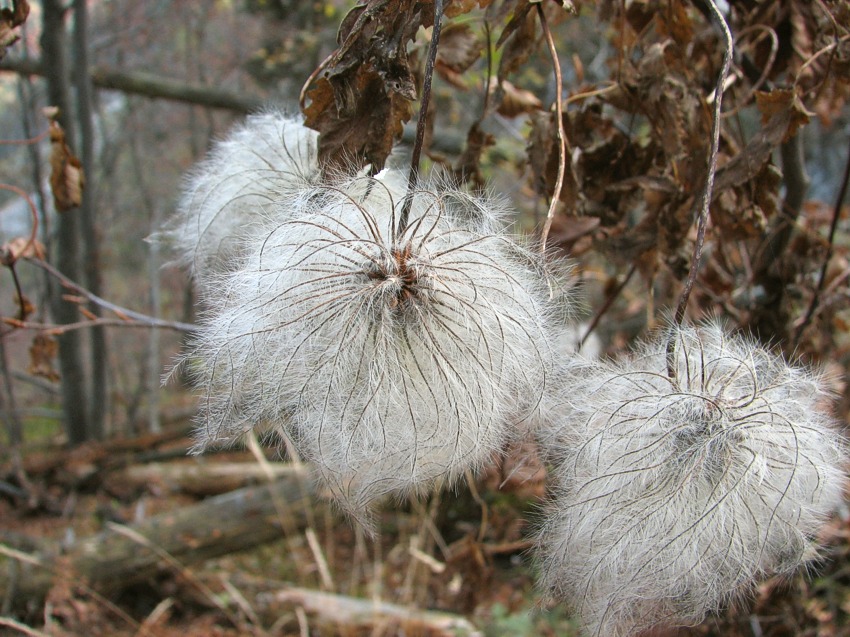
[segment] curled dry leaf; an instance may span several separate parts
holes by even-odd
[[[78,206],[82,203],[82,192],[85,185],[85,181],[81,162],[73,153],[65,140],[65,132],[55,119],[50,125],[51,154],[49,159],[51,168],[50,182],[56,210],[62,212]]]
[[[540,33],[538,28],[536,13],[532,10],[534,5],[526,0],[519,0],[514,12],[497,41],[496,46],[503,48],[498,73],[498,78],[505,78],[520,68],[537,48]]]
[[[530,91],[523,89],[517,87],[507,80],[501,81],[502,97],[500,102],[496,110],[501,115],[512,118],[522,114],[529,113],[541,110],[543,106],[541,101],[535,94]],[[499,83],[497,78],[491,78],[490,87],[491,94],[495,92]]]
[[[30,358],[29,373],[49,380],[56,383],[61,377],[54,367],[54,361],[58,352],[58,344],[55,338],[43,332],[35,335],[29,349]]]
[[[793,137],[801,127],[807,124],[812,114],[805,107],[794,89],[776,89],[768,92],[757,92],[755,96],[758,109],[762,116],[762,121],[766,126],[776,115],[784,115],[788,117],[788,123],[782,141],[787,141]]]
[[[401,135],[404,122],[410,119],[412,112],[410,101],[398,94],[388,94],[381,78],[371,69],[364,65],[357,70],[351,82],[351,88],[358,97],[352,111],[339,111],[336,107],[336,93],[330,81],[322,77],[309,94],[312,103],[304,112],[306,118],[305,124],[321,132],[318,143],[318,153],[321,164],[337,170],[353,163],[371,165],[374,174],[383,168],[386,158],[392,150],[395,139]]]
[[[488,7],[492,2],[492,0],[450,0],[445,9],[444,15],[448,18],[453,18],[468,13],[477,7],[483,9]]]
[[[411,0],[369,0],[355,6],[342,22],[338,35],[339,47],[324,63],[315,85],[307,94],[311,103],[304,111],[306,125],[320,133],[319,158],[321,163],[332,170],[350,167],[352,163],[362,166],[370,163],[373,173],[382,169],[395,139],[401,134],[403,124],[413,115],[410,103],[416,96],[416,83],[407,44],[414,39],[419,28],[433,26],[434,3]]]
[[[17,237],[0,246],[0,262],[4,265],[10,265],[21,258],[31,258],[44,259],[46,254],[46,250],[44,245],[40,241],[26,237]]]
[[[12,8],[5,8],[0,9],[0,59],[4,58],[5,52],[7,47],[15,43],[20,37],[18,28],[25,22],[29,14],[30,8],[27,0],[15,0],[12,4]]]
[[[460,76],[479,59],[482,51],[482,44],[469,24],[456,24],[444,26],[440,38],[440,44],[436,58],[435,69],[444,80],[461,89],[467,88]]]

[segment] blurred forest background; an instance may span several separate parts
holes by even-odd
[[[297,114],[303,86],[309,123],[323,132],[325,157],[347,152],[381,162],[398,136],[410,144],[428,40],[429,3],[371,2],[362,5],[419,8],[400,43],[384,60],[361,42],[349,57],[334,56],[339,28],[352,28],[350,1],[238,0],[73,1],[29,2],[0,2],[0,221],[2,260],[0,347],[0,560],[9,576],[0,576],[0,634],[96,635],[379,634],[406,634],[569,635],[573,629],[563,609],[535,609],[525,518],[544,491],[545,471],[530,448],[514,450],[493,469],[456,493],[386,509],[380,542],[371,542],[317,500],[300,501],[310,480],[271,449],[224,453],[202,459],[184,459],[195,397],[178,379],[160,384],[198,312],[190,280],[146,239],[174,209],[183,175],[233,123],[268,104]],[[694,320],[715,315],[796,357],[827,368],[833,379],[837,416],[846,420],[850,405],[848,210],[842,207],[850,148],[850,3],[843,0],[735,0],[722,5],[737,44],[725,98],[718,171],[703,265],[688,313]],[[702,1],[542,2],[563,72],[564,125],[569,147],[565,184],[549,238],[551,248],[575,259],[586,300],[580,334],[592,327],[597,349],[614,356],[669,315],[692,260],[692,202],[705,176],[712,91],[723,53]],[[485,185],[513,201],[519,231],[540,232],[554,187],[557,158],[554,73],[534,1],[454,0],[448,2],[426,138],[426,167],[440,167],[471,188]],[[850,635],[850,548],[846,516],[828,527],[833,556],[817,578],[764,584],[756,598],[681,634],[750,635]],[[244,504],[221,495],[237,488],[258,507],[251,529],[222,530],[228,515],[246,523]],[[345,88],[355,87],[351,108],[338,110]],[[150,554],[148,563],[128,561],[138,553]],[[156,518],[179,509],[187,518]],[[108,555],[113,568],[89,555]],[[375,600],[397,604],[375,611]],[[63,287],[58,271],[77,285]]]

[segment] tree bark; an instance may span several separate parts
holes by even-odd
[[[67,143],[74,148],[74,136],[69,117],[70,107],[64,27],[65,8],[60,0],[43,0],[43,29],[41,40],[43,55],[52,62],[46,68],[48,100],[50,104],[59,108],[59,121],[65,130]],[[84,370],[81,360],[80,334],[74,330],[58,336],[59,350],[59,369],[62,380],[62,397],[65,428],[70,446],[77,445],[87,440],[86,386]],[[78,280],[79,263],[78,250],[79,231],[77,210],[68,210],[58,216],[55,244],[50,246],[54,263],[61,272],[73,280]],[[76,306],[62,300],[62,288],[54,281],[51,285],[51,309],[57,323],[72,323],[78,319]]]
[[[0,569],[0,597],[10,608],[30,613],[37,612],[54,582],[58,577],[69,578],[72,583],[81,582],[98,591],[110,593],[166,570],[197,563],[281,538],[283,525],[288,529],[305,527],[314,488],[304,469],[292,467],[288,475],[270,484],[243,489],[206,500],[196,505],[156,516],[131,527],[111,523],[102,533],[78,542],[59,553],[45,553],[26,557],[0,545],[0,553],[15,560],[19,567],[14,577],[10,576],[12,569]]]
[[[95,294],[102,297],[99,242],[96,226],[96,183],[94,163],[93,93],[88,58],[88,12],[86,0],[76,0],[74,4],[74,81],[76,89],[77,115],[80,134],[80,154],[86,181],[80,213],[82,236],[82,257],[85,286]],[[90,360],[91,366],[88,391],[88,412],[87,433],[90,440],[102,440],[105,434],[105,419],[108,404],[107,349],[105,327],[95,326],[89,330]],[[101,316],[100,307],[91,302],[87,308],[96,316]]]

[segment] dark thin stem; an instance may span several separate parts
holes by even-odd
[[[18,276],[15,267],[15,263],[13,262],[8,266],[13,279],[19,306],[19,314],[18,319],[23,322],[26,318],[26,307],[22,290]]]
[[[541,3],[537,3],[537,10],[552,61],[555,78],[555,115],[557,127],[558,155],[558,169],[556,182],[549,208],[542,232],[540,246],[541,252],[545,252],[548,237],[563,186],[566,167],[566,136],[563,124],[562,83],[562,75],[557,50]]]
[[[419,165],[426,127],[431,90],[431,85],[440,35],[443,12],[443,0],[434,0],[434,22],[426,65],[415,140],[412,153],[410,170],[408,178],[407,192],[399,219],[398,236],[402,235],[406,229],[413,198],[413,194],[417,186],[419,177]]]
[[[486,60],[487,65],[484,92],[484,103],[483,101],[481,120],[488,115],[490,96],[490,90],[492,79],[492,44],[490,27],[489,22],[485,19],[484,26],[487,53]]]
[[[607,312],[635,273],[637,266],[633,263],[623,279],[609,295],[603,304],[596,313],[578,344],[576,351],[579,352],[589,337],[597,327],[602,318]]]
[[[818,283],[805,316],[795,332],[794,343],[796,349],[805,330],[810,323],[816,311],[825,283],[828,266],[833,254],[834,240],[843,203],[846,196],[850,179],[850,152],[849,150],[841,185],[835,203],[827,243],[827,252],[821,267]]]
[[[698,207],[698,218],[697,235],[690,270],[682,291],[673,319],[674,325],[681,326],[684,318],[688,302],[700,267],[710,204],[716,170],[722,114],[722,104],[723,90],[730,70],[733,47],[733,40],[728,26],[714,0],[706,0],[712,19],[722,35],[723,48],[722,67],[717,79],[714,95],[714,109],[712,117],[711,136],[706,179],[695,203]],[[672,334],[667,346],[667,359],[668,375],[671,379],[675,377],[673,356],[675,345],[674,337]]]

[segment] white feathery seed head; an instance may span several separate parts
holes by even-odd
[[[270,208],[261,228],[243,241],[245,255],[238,268],[218,280],[208,291],[208,312],[194,349],[186,361],[203,391],[198,447],[231,441],[264,420],[274,423],[317,468],[320,476],[348,513],[367,521],[369,503],[387,494],[403,495],[453,480],[487,461],[509,438],[512,423],[534,410],[545,387],[551,363],[550,318],[564,299],[552,298],[540,255],[520,245],[502,230],[503,202],[475,197],[438,183],[414,192],[406,224],[402,222],[407,178],[390,168],[375,178],[349,177],[290,190]]]
[[[187,176],[177,212],[169,222],[162,234],[177,254],[179,262],[191,271],[203,294],[208,284],[217,280],[217,275],[235,268],[242,250],[243,238],[254,231],[273,203],[285,197],[290,190],[314,182],[318,177],[317,148],[317,133],[306,127],[298,120],[271,109],[262,113],[249,116],[245,122],[237,126],[223,139],[214,144],[205,160],[198,163]]]
[[[655,625],[693,625],[738,595],[747,593],[760,576],[791,573],[817,555],[814,539],[820,526],[842,499],[845,476],[846,445],[833,420],[824,412],[828,399],[822,381],[811,371],[790,365],[754,342],[728,334],[715,324],[698,327],[672,327],[620,363],[585,363],[572,368],[557,427],[546,439],[555,465],[553,495],[538,537],[542,585],[554,598],[567,600],[575,609],[588,635],[612,637],[632,636]],[[669,337],[674,340],[673,379],[668,376],[666,349]]]

